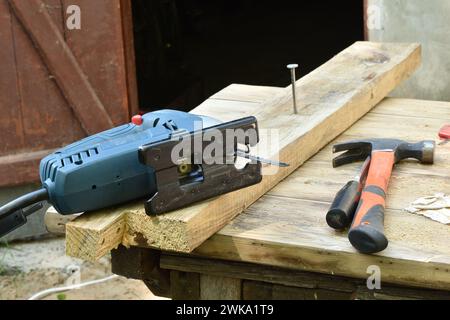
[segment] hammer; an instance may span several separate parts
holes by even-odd
[[[435,141],[424,141],[416,143],[408,143],[401,140],[391,139],[372,139],[368,140],[360,140],[337,144],[333,148],[333,153],[347,151],[333,159],[333,168],[356,161],[363,161],[370,155],[371,161],[365,185],[348,234],[348,237],[352,245],[359,251],[363,253],[375,253],[383,250],[388,246],[388,241],[384,233],[384,216],[385,202],[389,180],[392,172],[393,166],[401,160],[409,158],[413,158],[425,164],[432,164],[434,160]]]

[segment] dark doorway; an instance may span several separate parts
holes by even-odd
[[[298,63],[300,67],[297,75],[301,76],[311,71],[354,42],[364,39],[363,16],[363,1],[290,1],[246,0],[133,0],[133,9],[137,72],[140,103],[141,108],[146,111],[169,107],[181,110],[190,110],[218,91],[232,83],[272,86],[288,86],[290,79],[286,64]]]

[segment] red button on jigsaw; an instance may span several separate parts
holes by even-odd
[[[132,123],[138,126],[141,126],[143,123],[143,117],[140,115],[136,115],[132,117]]]
[[[439,132],[439,137],[442,139],[449,140],[450,138],[450,125],[447,125],[443,126]]]

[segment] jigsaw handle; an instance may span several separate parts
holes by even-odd
[[[373,151],[372,158],[365,186],[348,235],[351,244],[358,250],[363,253],[375,253],[383,250],[388,246],[388,241],[384,233],[384,218],[385,202],[389,181],[395,161],[395,156],[393,151]]]

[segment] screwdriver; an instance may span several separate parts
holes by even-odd
[[[439,132],[439,138],[442,140],[441,143],[438,144],[441,145],[447,144],[450,139],[450,125],[447,124],[442,127]]]
[[[360,199],[362,190],[367,176],[370,165],[370,156],[365,161],[360,171],[359,175],[349,182],[337,193],[331,206],[327,213],[326,220],[330,227],[338,230],[342,230],[346,228],[351,224]]]

